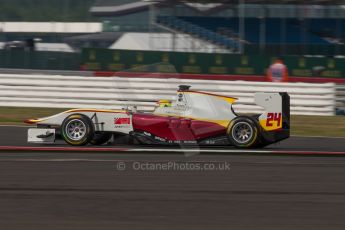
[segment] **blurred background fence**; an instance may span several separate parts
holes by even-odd
[[[81,64],[80,55],[79,53],[65,52],[55,52],[47,51],[33,52],[18,50],[0,50],[0,68],[5,68],[28,69],[34,69],[57,70],[79,70]]]
[[[82,62],[87,70],[100,71],[119,71],[125,69],[130,69],[155,63],[168,63],[173,65],[178,73],[213,74],[254,75],[266,75],[266,70],[272,62],[278,56],[262,55],[219,54],[178,52],[144,51],[115,50],[105,49],[84,49],[82,55]],[[284,61],[288,67],[290,76],[311,77],[341,78],[345,76],[345,58],[324,57],[286,56]],[[172,69],[148,69],[142,68],[141,72],[168,72]]]
[[[5,74],[0,74],[0,102],[2,106],[37,107],[66,108],[86,108],[84,107],[119,109],[124,108],[128,105],[133,106],[138,106],[138,110],[148,111],[152,111],[156,103],[159,99],[165,99],[172,100],[175,96],[179,84],[187,84],[192,85],[192,89],[210,92],[240,98],[234,107],[236,112],[241,113],[258,113],[263,111],[262,108],[254,104],[254,92],[289,92],[291,99],[291,114],[314,115],[334,115],[336,99],[335,96],[335,83],[318,84],[296,83],[272,83],[240,81],[220,81],[180,79],[127,78],[113,77],[101,78],[69,76],[27,75]]]
[[[277,56],[263,55],[218,54],[178,52],[148,51],[97,49],[84,49],[82,54],[71,52],[55,52],[49,51],[32,52],[20,50],[0,50],[0,68],[34,69],[55,70],[69,70],[110,71],[114,72],[133,69],[139,72],[154,72],[167,73],[172,72],[196,74],[227,75],[253,75],[262,76],[266,74],[266,69]],[[286,56],[285,61],[289,69],[289,75],[299,77],[310,77],[341,78],[345,78],[345,58],[325,57]],[[169,68],[161,68],[167,64],[173,65],[175,69]],[[158,63],[162,63],[162,65],[155,65],[157,68],[148,68],[146,67]]]

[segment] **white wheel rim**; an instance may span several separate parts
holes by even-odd
[[[67,135],[69,139],[76,141],[83,139],[86,134],[86,126],[84,122],[79,119],[74,119],[70,121],[69,121],[66,126],[65,128],[65,132]]]
[[[241,144],[244,144],[248,142],[252,139],[253,133],[253,129],[251,125],[249,123],[245,122],[239,122],[235,124],[232,129],[232,136],[235,141]]]

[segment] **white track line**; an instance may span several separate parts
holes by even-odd
[[[58,158],[56,159],[37,159],[29,158],[25,158],[23,159],[0,159],[0,162],[116,162],[125,162],[122,160],[111,160],[93,159],[67,159],[69,158],[63,159]]]
[[[138,162],[143,163],[147,162],[152,163],[165,163],[174,162],[201,163],[199,164],[206,163],[221,163],[228,162],[231,164],[247,164],[270,165],[293,165],[300,166],[311,165],[315,166],[322,165],[330,165],[340,167],[344,167],[345,163],[333,162],[332,163],[326,162],[325,163],[321,162],[315,162],[317,163],[309,162],[300,162],[278,161],[244,161],[220,160],[216,161],[212,160],[197,160],[195,161],[191,160],[187,160],[191,158],[186,158],[186,160],[176,159],[158,160],[126,160],[128,159],[120,160],[122,159],[117,160],[107,159],[108,160],[102,159],[84,159],[74,158],[72,159],[64,158],[44,159],[25,158],[21,159],[0,159],[0,162],[82,162],[80,163],[87,162],[93,162],[97,163],[102,162],[107,163],[105,162],[116,163],[134,163]]]
[[[177,149],[159,148],[155,148],[151,149],[129,149],[126,151],[133,152],[148,152],[146,151],[155,152],[184,152],[191,153],[206,152],[225,153],[270,153],[273,151],[263,150],[250,150],[230,149]]]

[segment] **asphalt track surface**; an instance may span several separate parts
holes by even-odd
[[[204,154],[189,156],[183,154],[135,153],[117,152],[113,153],[35,152],[10,152],[2,151],[0,155],[0,229],[161,229],[319,229],[345,229],[345,157],[335,156],[291,156],[277,155]],[[344,151],[345,139],[331,138],[303,138],[293,137],[279,144],[270,146],[269,149]],[[0,145],[26,145],[26,128],[0,127]],[[212,170],[188,170],[187,165],[216,165]],[[165,170],[153,169],[149,165],[175,165]],[[231,167],[216,170],[217,166],[225,164]]]

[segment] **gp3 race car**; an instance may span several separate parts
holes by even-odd
[[[28,142],[35,143],[54,143],[56,138],[60,137],[69,144],[75,146],[80,146],[89,144],[100,145],[124,136],[132,144],[168,145],[232,146],[244,148],[262,147],[288,138],[290,134],[290,96],[286,93],[256,93],[254,98],[256,104],[264,108],[265,112],[259,115],[237,115],[232,106],[237,98],[190,90],[190,86],[180,85],[177,94],[177,99],[173,102],[161,100],[153,112],[139,112],[135,109],[115,110],[78,109],[69,110],[49,117],[37,119],[31,119],[24,121],[29,124],[36,124],[37,128],[29,128],[28,133]]]

